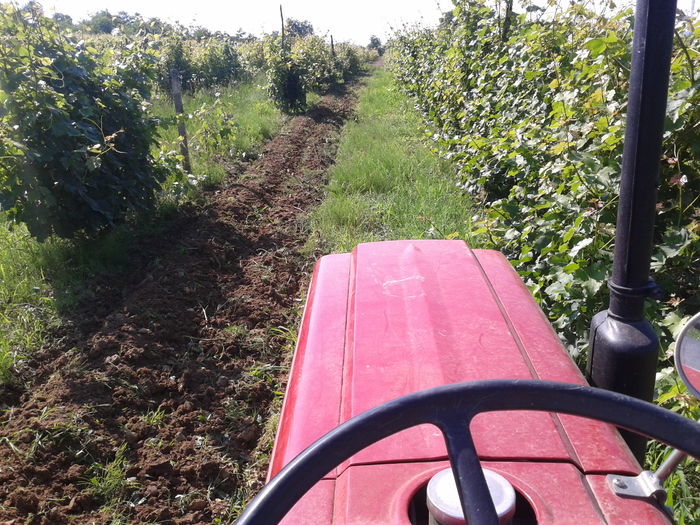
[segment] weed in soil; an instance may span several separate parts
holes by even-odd
[[[136,489],[138,485],[135,481],[131,481],[126,478],[126,472],[129,466],[126,460],[126,445],[122,444],[117,448],[114,459],[108,463],[104,465],[98,463],[92,464],[88,470],[89,477],[86,482],[88,492],[98,501],[102,504],[102,510],[110,514],[114,514],[119,512],[119,508],[130,490]]]

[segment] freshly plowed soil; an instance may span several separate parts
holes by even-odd
[[[274,428],[274,413],[286,373],[292,339],[288,327],[295,325],[301,305],[301,296],[315,257],[299,252],[309,238],[305,222],[306,212],[318,203],[343,122],[350,116],[356,99],[352,92],[325,96],[316,108],[290,121],[282,133],[266,146],[261,156],[221,189],[206,194],[206,204],[185,206],[159,235],[140,239],[132,250],[130,268],[119,275],[92,279],[84,299],[65,323],[60,340],[34,357],[24,373],[25,389],[0,392],[5,409],[0,418],[0,523],[228,523],[235,517],[237,504],[263,480]]]

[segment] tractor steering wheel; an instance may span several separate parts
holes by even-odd
[[[281,470],[250,504],[236,523],[240,525],[265,525],[279,522],[300,498],[325,475],[342,462],[373,443],[405,429],[422,424],[433,424],[439,428],[444,437],[464,513],[470,525],[498,525],[498,520],[468,426],[475,415],[484,412],[510,410],[532,410],[564,413],[603,421],[649,437],[700,458],[700,424],[649,403],[624,395],[591,387],[556,382],[528,380],[491,380],[452,384],[422,391],[390,401],[349,420],[312,444]]]

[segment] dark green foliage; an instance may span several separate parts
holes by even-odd
[[[52,18],[61,29],[68,29],[73,27],[73,22],[71,17],[67,15],[59,13],[55,13]]]
[[[284,44],[278,35],[270,35],[263,40],[262,45],[268,77],[268,84],[271,96],[283,110],[294,112],[305,109],[307,92],[322,93],[326,92],[332,87],[349,80],[361,72],[370,59],[377,56],[364,49],[343,43],[336,45],[336,53],[334,57],[330,46],[319,36],[308,36],[304,38],[285,39]],[[250,46],[246,55],[253,56],[255,49]]]
[[[348,81],[362,72],[366,66],[367,62],[374,57],[372,54],[361,56],[356,47],[346,43],[342,43],[335,46],[336,55],[335,60],[337,66],[340,71],[344,81]]]
[[[158,53],[160,57],[158,68],[158,83],[161,89],[169,93],[171,89],[170,71],[176,69],[179,73],[183,91],[191,92],[200,89],[216,86],[228,85],[244,77],[245,71],[238,52],[231,41],[225,38],[210,38],[199,41],[187,39],[185,34],[179,33],[174,33],[166,37],[161,38],[158,42]]]
[[[374,35],[370,37],[370,42],[367,47],[368,49],[373,50],[377,52],[379,56],[383,55],[385,51],[385,47],[383,45],[381,41],[377,36]]]
[[[53,233],[63,237],[93,235],[122,221],[129,213],[149,209],[165,174],[151,156],[150,149],[156,140],[156,122],[147,115],[152,57],[148,52],[133,44],[123,47],[116,45],[107,53],[100,53],[95,49],[61,35],[52,20],[4,6],[0,9],[0,87],[0,192],[2,207],[12,218],[26,223],[33,235],[42,240]]]
[[[171,71],[176,70],[179,74],[182,89],[186,91],[191,89],[193,72],[191,55],[189,47],[182,38],[175,36],[163,40],[160,44],[159,55],[158,74],[157,78],[159,87],[167,93],[171,93]]]
[[[232,44],[226,41],[222,42],[213,38],[201,42],[194,48],[192,59],[192,81],[194,89],[200,89],[220,85],[228,85],[242,77],[244,72],[238,52]]]
[[[107,10],[103,10],[94,14],[91,18],[85,21],[84,24],[94,33],[110,34],[117,26],[116,20]]]
[[[106,34],[110,34],[114,32],[133,36],[139,34],[161,34],[176,30],[173,26],[157,18],[153,18],[146,20],[142,18],[139,14],[132,15],[126,12],[122,11],[114,15],[107,10],[103,10],[96,13],[89,18],[79,23],[83,28],[97,35]],[[53,18],[64,27],[68,27],[65,18],[71,18],[57,13]]]
[[[505,42],[502,20],[483,3],[460,0],[451,17],[444,17],[438,31],[415,29],[396,36],[393,68],[402,87],[416,97],[421,109],[437,130],[434,137],[442,154],[457,164],[463,187],[484,201],[486,216],[478,232],[508,256],[575,355],[585,348],[591,315],[607,307],[606,279],[610,273],[624,127],[633,17],[627,10],[607,19],[575,5],[551,19],[532,22],[524,15],[514,15]],[[700,69],[700,27],[683,24],[678,27],[661,173],[656,238],[657,248],[652,265],[653,277],[671,294],[669,303],[649,304],[651,318],[661,325],[663,346],[670,344],[669,311],[694,312],[700,308],[697,271],[700,260],[700,127],[700,93],[697,73]]]
[[[305,37],[314,35],[314,30],[312,25],[309,21],[303,20],[305,21],[298,20],[291,18],[287,18],[285,25],[285,31],[287,36],[294,37]]]
[[[500,17],[480,1],[457,0],[453,15],[443,17],[438,31],[415,29],[399,34],[393,43],[393,68],[401,87],[414,96],[421,110],[436,130],[433,137],[441,154],[458,166],[461,186],[484,202],[483,218],[475,217],[475,236],[506,254],[575,356],[585,348],[592,314],[607,308],[607,280],[611,267],[626,109],[633,17],[629,10],[607,17],[587,11],[575,3],[552,18],[514,14],[507,32]],[[700,108],[700,23],[684,21],[677,26],[663,154],[659,161],[660,175],[652,275],[668,294],[666,302],[648,303],[647,315],[659,333],[663,350],[656,388],[659,404],[697,418],[697,408],[671,372],[672,340],[683,321],[700,308]],[[669,506],[673,506],[678,523],[697,523],[700,518],[698,464],[686,463],[667,480]],[[658,466],[664,450],[657,446],[647,458]]]
[[[340,67],[341,65],[332,54],[330,46],[321,37],[314,36],[303,38],[295,39],[291,47],[291,60],[299,73],[303,88],[306,92],[324,93],[332,86],[343,82],[343,73]]]
[[[270,96],[281,109],[286,112],[296,112],[302,110],[306,105],[306,91],[302,83],[302,71],[300,65],[292,58],[291,51],[288,41],[283,44],[280,36],[267,36],[264,42],[264,50]]]

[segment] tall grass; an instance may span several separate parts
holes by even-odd
[[[340,144],[336,162],[330,173],[327,198],[312,215],[313,228],[319,233],[325,247],[331,251],[349,251],[359,242],[399,239],[448,238],[470,238],[470,216],[474,213],[470,203],[454,183],[455,176],[449,164],[432,154],[424,139],[423,124],[405,96],[395,89],[391,75],[384,70],[377,69],[360,95],[355,120],[347,124]]]
[[[46,281],[43,267],[39,261],[41,245],[31,237],[24,226],[11,228],[9,224],[0,217],[0,384],[9,383],[14,380],[16,366],[25,356],[42,346],[47,330],[57,322],[56,307],[51,288]]]
[[[94,274],[113,271],[125,265],[128,260],[129,246],[134,237],[134,231],[132,225],[126,225],[104,235],[98,239],[78,242],[52,237],[41,243],[32,237],[25,226],[9,223],[0,216],[0,384],[12,383],[16,378],[17,369],[22,361],[47,343],[53,329],[60,327],[62,315],[75,305],[81,296],[91,292],[84,287],[85,279]]]

